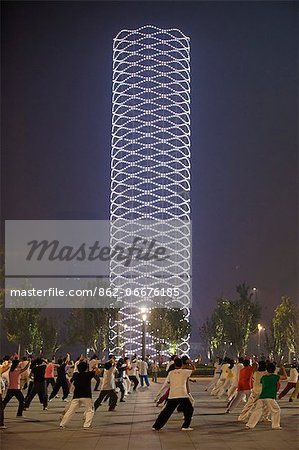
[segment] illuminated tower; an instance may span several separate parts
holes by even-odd
[[[110,269],[111,284],[120,289],[150,287],[158,289],[177,288],[179,293],[175,300],[165,299],[165,306],[183,308],[188,318],[191,298],[190,287],[190,266],[191,262],[190,247],[190,50],[189,39],[178,29],[160,29],[153,26],[145,26],[135,30],[123,30],[115,37],[113,45],[112,148],[111,187],[111,248],[120,243],[128,247],[136,235],[151,239],[156,239],[166,247],[170,256],[161,266],[151,262],[137,263],[132,267],[125,268],[122,263],[112,259]],[[126,353],[140,353],[141,347],[142,319],[141,308],[152,306],[152,298],[131,295],[124,297],[118,329]],[[188,352],[189,344],[187,339],[179,343],[180,352]],[[149,339],[147,343],[147,351],[154,352]]]

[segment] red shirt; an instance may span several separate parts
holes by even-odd
[[[246,366],[248,367],[244,367],[240,370],[238,384],[238,391],[246,390],[250,390],[252,387],[252,383],[253,383],[252,379],[253,371],[253,367],[251,366]]]
[[[53,363],[49,363],[46,368],[45,373],[45,378],[54,378],[54,371],[55,365]]]
[[[14,370],[9,372],[9,389],[20,389],[20,385],[21,369],[19,368],[15,368]]]

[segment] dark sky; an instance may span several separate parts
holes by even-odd
[[[2,77],[3,197],[2,219],[109,219],[110,174],[112,39],[123,28],[134,28],[147,24],[163,27],[178,27],[191,38],[192,117],[192,197],[193,243],[193,300],[192,319],[195,331],[211,310],[218,295],[233,295],[237,284],[244,281],[259,288],[258,298],[264,306],[264,319],[269,319],[282,294],[298,297],[298,3],[293,2],[62,2],[2,2]]]

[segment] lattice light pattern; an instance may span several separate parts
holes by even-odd
[[[112,260],[110,273],[112,284],[122,289],[148,286],[160,288],[177,287],[180,293],[175,302],[168,299],[166,306],[183,308],[189,317],[190,295],[190,92],[190,50],[189,39],[178,29],[160,29],[153,26],[145,26],[135,30],[123,30],[114,38],[113,49],[112,147],[111,186],[111,247],[119,244],[126,246],[130,245],[134,236],[142,236],[148,239],[156,239],[167,248],[171,256],[163,265],[152,262],[140,262],[133,267],[125,268],[122,263]],[[141,327],[142,321],[140,311],[145,302],[144,297],[125,298],[125,303],[121,311],[121,320],[119,332],[127,353],[141,353]],[[188,352],[189,348],[188,339],[179,344],[181,352]],[[154,344],[148,339],[147,350],[154,351]],[[152,299],[146,299],[147,306],[151,304]]]

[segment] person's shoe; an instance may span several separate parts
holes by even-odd
[[[108,411],[112,412],[117,410],[114,408],[110,408],[109,407]]]
[[[98,389],[94,389],[94,392],[101,391]]]
[[[2,425],[1,427],[0,425],[0,429],[4,429],[3,430],[8,428],[4,425]]]
[[[154,431],[158,431],[160,430],[154,427],[150,428]]]
[[[52,398],[48,400],[48,402],[52,402],[53,400],[53,398]]]
[[[264,417],[262,420],[262,422],[271,422],[271,419],[268,417]]]
[[[289,402],[293,402],[293,399],[291,398],[290,397]]]
[[[66,398],[67,399],[63,399],[64,402],[68,402],[70,401]]]
[[[284,429],[280,426],[276,427],[272,427],[273,430],[280,430]]]
[[[90,427],[83,427],[83,430],[88,430],[92,429],[92,426],[88,426]]]
[[[225,412],[226,414],[230,413],[230,410],[228,408]]]
[[[181,428],[182,431],[193,431],[194,429],[190,427],[186,428]]]
[[[120,399],[120,402],[124,402],[126,401],[122,399],[121,401]]]
[[[60,396],[58,395],[56,395],[55,398],[60,398]]]
[[[63,430],[64,428],[65,430],[65,426],[61,425],[58,427]]]
[[[246,425],[245,428],[247,430],[252,430],[253,428]]]

